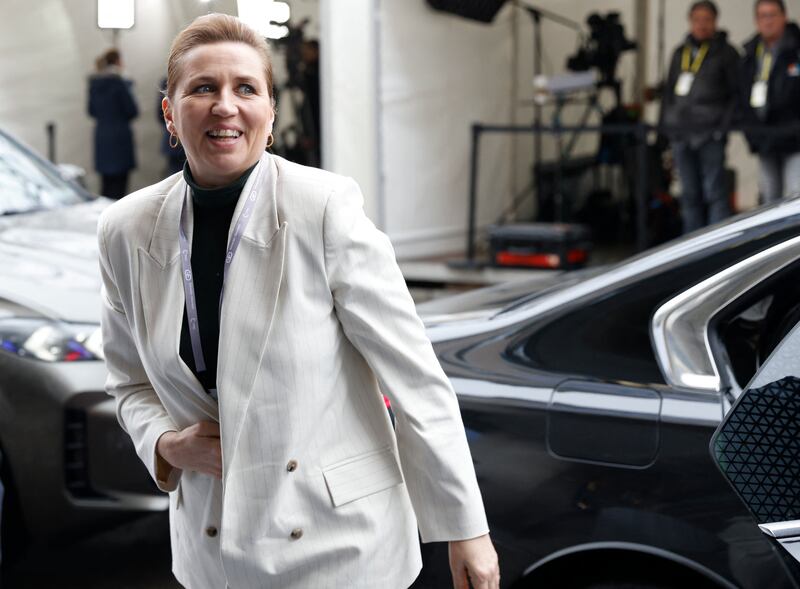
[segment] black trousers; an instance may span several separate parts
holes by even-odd
[[[101,194],[110,198],[118,199],[125,196],[128,192],[128,186],[129,172],[125,172],[120,174],[102,175],[102,181]]]

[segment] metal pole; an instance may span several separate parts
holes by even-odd
[[[47,148],[48,158],[52,163],[56,163],[56,155],[55,140],[56,126],[54,122],[49,122],[46,124],[47,142]]]
[[[637,251],[643,251],[648,247],[647,224],[647,215],[649,200],[649,182],[647,148],[648,130],[646,124],[640,124],[636,132],[637,142],[636,152],[637,170],[636,193],[636,243]]]
[[[467,249],[467,261],[470,265],[475,263],[475,245],[477,193],[478,164],[479,142],[480,136],[482,129],[482,125],[478,123],[473,123],[471,130],[471,155],[470,168],[469,191],[469,207],[468,226]]]
[[[539,179],[542,157],[542,139],[540,130],[542,123],[542,106],[535,102],[534,107],[534,126],[538,129],[534,133],[533,160],[533,171],[532,169],[534,192],[535,198],[537,202],[536,213],[539,216],[538,205],[538,200],[541,194],[540,190]],[[528,8],[534,22],[534,80],[542,74],[542,45],[541,22],[541,13],[536,9]]]

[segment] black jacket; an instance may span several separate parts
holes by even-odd
[[[127,172],[136,167],[133,133],[129,122],[138,116],[138,107],[132,92],[131,82],[115,73],[92,75],[89,80],[89,97],[88,112],[97,122],[95,127],[94,142],[95,169],[100,174],[119,174]]]
[[[685,96],[676,96],[675,87],[682,70],[682,58],[685,45],[693,42],[690,36],[675,49],[671,61],[662,100],[660,123],[665,126],[665,134],[672,140],[691,139],[700,143],[711,136],[714,131],[725,133],[733,118],[737,103],[738,89],[738,72],[740,56],[736,49],[728,42],[726,31],[719,31],[710,41],[709,49],[696,75],[689,94]],[[670,125],[699,130],[690,134],[669,130]]]
[[[742,123],[746,125],[756,125],[762,122],[778,129],[789,129],[791,133],[779,135],[748,132],[746,136],[752,151],[758,153],[792,153],[800,151],[800,132],[791,130],[794,125],[800,126],[800,28],[794,23],[788,23],[784,35],[778,43],[777,53],[773,63],[768,83],[766,115],[763,120],[759,118],[755,110],[750,105],[750,95],[759,62],[756,55],[757,47],[760,41],[760,36],[756,35],[744,45],[745,55],[741,63],[740,74],[740,96]]]

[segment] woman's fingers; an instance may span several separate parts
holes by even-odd
[[[182,469],[195,471],[222,479],[222,456],[219,423],[211,421],[203,421],[190,426],[179,432],[180,439],[170,451],[170,463],[174,466]]]
[[[497,556],[488,534],[468,540],[458,541],[450,541],[449,546],[449,551],[451,570],[455,589],[468,589],[470,581],[474,589],[499,589],[499,583],[500,575]]]

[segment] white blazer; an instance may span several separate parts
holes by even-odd
[[[260,171],[264,176],[256,205],[229,272],[221,315],[217,404],[178,355],[184,305],[178,234],[179,212],[186,185],[180,173],[130,195],[108,207],[99,221],[98,236],[103,283],[102,329],[108,372],[106,391],[116,399],[117,417],[161,491],[170,492],[169,515],[174,576],[190,589],[280,589],[408,587],[422,568],[417,529],[423,542],[469,539],[489,532],[455,393],[439,364],[400,271],[390,241],[364,214],[361,190],[353,179],[299,165],[265,152],[242,192],[247,195]],[[155,441],[168,430],[180,430],[204,419],[220,423],[223,479],[172,468],[156,458]],[[390,397],[397,418],[393,429],[380,392]],[[246,198],[240,198],[233,216],[236,220]],[[190,198],[188,230],[193,227]]]

